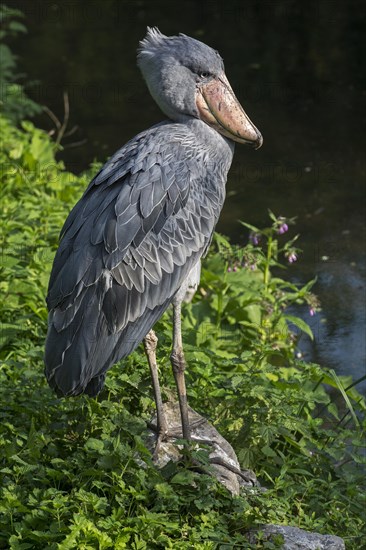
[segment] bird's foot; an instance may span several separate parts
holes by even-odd
[[[212,466],[220,466],[238,476],[244,484],[254,486],[258,484],[257,478],[252,470],[241,470],[229,456],[227,460],[210,451],[208,462],[205,461],[196,455],[192,455],[192,451],[197,450],[197,446],[203,445],[209,448],[215,448],[215,443],[206,439],[202,439],[199,437],[193,436],[192,438],[185,447],[182,454],[183,461],[190,464],[193,469],[209,474],[212,473]],[[203,425],[206,423],[206,419],[202,418],[194,422],[191,422],[191,427],[194,429]],[[182,434],[177,432],[173,434],[171,432],[168,436],[178,438]]]
[[[153,454],[153,461],[156,461],[158,459],[161,446],[163,442],[168,440],[171,436],[168,430],[168,429],[167,425],[160,426],[152,422],[148,422],[147,424],[150,429],[156,433],[156,437],[155,448]]]
[[[150,429],[159,435],[161,435],[161,441],[166,441],[170,439],[183,439],[182,429],[181,427],[173,429],[164,426],[164,429],[159,428],[155,422],[148,422],[147,425]],[[203,418],[195,421],[190,421],[190,427],[192,430],[197,428],[204,424],[207,421]],[[202,441],[194,437],[189,439],[188,442],[192,441],[194,443],[200,442]]]
[[[156,442],[154,451],[152,456],[153,458],[153,462],[154,462],[158,459],[162,441],[164,440],[164,436],[160,434],[158,434]]]
[[[250,486],[258,485],[257,479],[254,473],[250,470],[241,470],[229,457],[228,460],[210,453],[210,455],[207,462],[196,456],[191,456],[190,461],[191,465],[196,471],[212,475],[212,469],[215,465],[220,466],[223,468],[239,477],[245,485]],[[199,441],[201,440],[193,440],[193,443],[201,443],[209,447],[214,445],[206,440]]]
[[[253,486],[257,484],[257,480],[255,474],[250,470],[242,470],[233,464],[225,460],[220,457],[215,456],[210,458],[210,464],[216,464],[223,467],[232,472],[238,476],[246,483]]]

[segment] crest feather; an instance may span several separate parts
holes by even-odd
[[[150,56],[154,55],[156,49],[160,47],[168,37],[160,32],[160,30],[156,27],[147,27],[147,33],[144,39],[139,42],[138,55],[138,59],[145,55]]]

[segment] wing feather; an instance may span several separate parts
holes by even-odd
[[[221,200],[209,201],[210,176],[200,158],[194,158],[194,137],[189,129],[182,131],[182,125],[170,123],[154,127],[136,137],[112,157],[91,182],[80,201],[71,212],[63,227],[62,238],[52,269],[47,300],[49,311],[49,327],[45,353],[46,373],[50,384],[60,395],[76,395],[84,391],[92,395],[101,389],[107,369],[134,349],[169,305],[183,282],[207,248],[223,202],[224,191]],[[225,179],[221,176],[220,184],[224,190]]]

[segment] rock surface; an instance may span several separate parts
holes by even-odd
[[[255,531],[251,531],[248,538],[249,542],[255,543],[257,539],[258,531],[264,534],[264,540],[271,541],[274,535],[282,535],[284,540],[283,544],[281,547],[282,550],[345,550],[345,542],[339,537],[331,535],[323,535],[302,530],[296,527],[277,525],[266,525]]]
[[[191,430],[192,441],[197,443],[197,450],[201,444],[208,445],[212,449],[209,453],[210,461],[212,468],[212,472],[223,485],[234,495],[238,495],[241,487],[252,487],[258,484],[255,474],[250,470],[242,471],[235,453],[232,447],[206,419],[189,407],[189,419]],[[161,468],[167,464],[170,460],[175,461],[180,460],[180,455],[179,446],[175,443],[177,439],[182,439],[181,421],[179,407],[177,403],[168,402],[164,404],[164,411],[169,428],[168,436],[165,441],[162,441],[155,460],[156,465]],[[155,448],[157,437],[156,432],[152,429],[149,433],[148,447],[153,451]],[[156,416],[152,419],[151,424],[156,427]]]

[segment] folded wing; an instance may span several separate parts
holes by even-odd
[[[92,181],[81,199],[70,214],[61,233],[62,239],[54,261],[48,292],[49,324],[45,353],[46,375],[50,384],[60,395],[97,394],[103,385],[105,374],[109,367],[135,349],[168,306],[184,280],[206,250],[219,214],[220,204],[205,197],[206,170],[193,145],[193,136],[180,125],[163,124],[140,134],[114,155]]]

